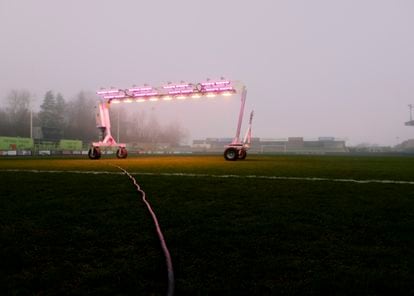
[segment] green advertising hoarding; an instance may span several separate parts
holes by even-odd
[[[28,150],[33,149],[34,145],[33,139],[29,138],[9,137],[0,137],[0,150]]]
[[[60,140],[58,145],[59,149],[64,150],[82,150],[82,141],[78,140]]]

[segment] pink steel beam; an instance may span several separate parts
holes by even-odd
[[[238,122],[237,128],[236,135],[232,142],[232,144],[240,144],[240,135],[241,127],[243,119],[245,104],[247,93],[246,87],[243,86],[241,97],[241,105]]]
[[[140,98],[144,98],[146,99],[150,97],[149,101],[156,100],[153,98],[163,99],[165,96],[180,99],[184,97],[190,97],[222,95],[230,95],[236,92],[236,89],[232,86],[232,82],[225,80],[220,81],[209,81],[196,84],[190,83],[170,84],[159,87],[144,86],[142,87],[135,87],[123,90],[121,89],[110,89],[97,91],[97,94],[103,98],[105,102],[109,103],[130,102],[131,99]]]
[[[244,145],[250,145],[251,143],[252,126],[252,122],[254,113],[254,111],[251,111],[250,116],[248,130],[246,132],[243,142]]]
[[[97,119],[97,126],[103,134],[104,140],[92,143],[94,147],[101,147],[116,146],[125,148],[126,145],[122,143],[117,143],[111,134],[111,127],[109,113],[109,107],[111,103],[130,102],[139,102],[163,100],[168,101],[174,99],[181,100],[187,98],[198,98],[202,96],[212,97],[218,95],[228,96],[237,92],[232,82],[225,80],[219,81],[208,81],[194,84],[190,83],[170,84],[159,87],[153,87],[145,85],[142,87],[134,87],[127,89],[110,89],[97,91],[97,93],[102,99],[99,105],[99,113]],[[240,112],[238,126],[236,136],[232,142],[240,145],[240,130],[242,122],[245,102],[246,98],[246,90],[243,86],[242,99],[242,104]]]

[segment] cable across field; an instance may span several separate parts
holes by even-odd
[[[163,251],[166,259],[167,270],[168,274],[168,286],[167,295],[172,296],[174,293],[174,275],[172,262],[171,258],[170,253],[166,244],[164,236],[162,232],[157,218],[151,206],[146,198],[146,193],[142,190],[134,177],[123,168],[114,164],[113,166],[119,169],[133,181],[133,183],[137,190],[141,195],[143,201],[147,207],[148,210],[151,215],[156,228],[157,234],[159,238],[161,245]]]

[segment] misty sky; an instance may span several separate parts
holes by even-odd
[[[12,89],[27,89],[35,95],[40,103],[45,92],[51,89],[69,99],[81,90],[91,90],[113,86],[122,88],[145,83],[157,85],[170,81],[198,82],[207,78],[225,78],[242,81],[248,88],[247,111],[254,108],[256,115],[253,128],[255,136],[268,138],[333,136],[346,139],[350,145],[366,142],[389,146],[414,136],[414,128],[402,125],[409,117],[407,104],[414,102],[414,0],[255,0],[213,0],[137,1],[73,0],[69,1],[47,0],[26,1],[20,0],[0,0],[0,100]],[[210,99],[203,102],[173,102],[138,104],[135,108],[149,108],[164,120],[178,121],[189,131],[192,138],[211,136],[233,136],[238,112],[239,97]]]

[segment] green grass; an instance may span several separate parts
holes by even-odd
[[[147,194],[159,219],[171,252],[175,270],[177,295],[369,295],[414,294],[414,185],[337,183],[328,181],[312,182],[305,181],[146,175],[136,175],[137,179]],[[85,159],[0,159],[0,245],[0,293],[12,295],[85,295],[164,295],[167,287],[165,262],[151,219],[129,179],[123,175],[100,175],[9,172],[1,172],[6,169],[73,170],[117,171],[110,164],[118,164],[132,172],[222,174],[408,180],[414,181],[414,157],[377,157],[253,156],[242,162],[226,162],[219,156],[181,156],[177,157],[138,157],[125,160],[107,159],[92,161]]]
[[[118,164],[133,172],[172,172],[195,173],[222,174],[253,175],[275,175],[301,177],[319,177],[342,178],[371,179],[385,179],[414,180],[414,157],[394,156],[383,157],[339,156],[259,156],[255,155],[249,156],[245,161],[229,162],[223,161],[223,157],[215,155],[208,156],[143,156],[121,160],[110,158],[104,158],[98,161],[84,158],[46,158],[42,159],[30,158],[22,158],[18,159],[8,158],[0,159],[0,169],[27,169],[50,170],[92,170],[117,171],[111,164]]]

